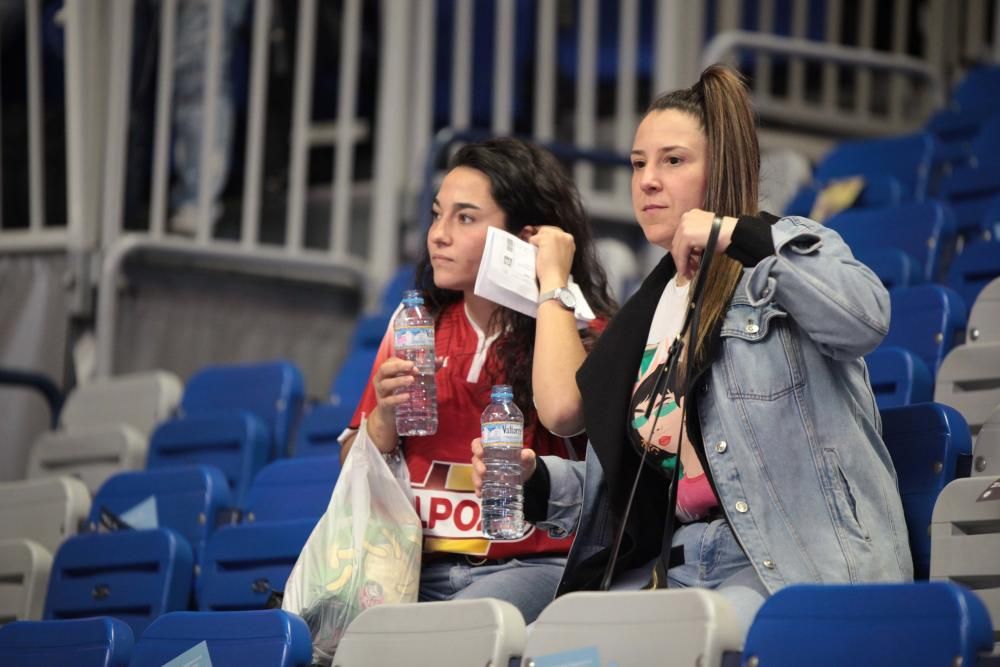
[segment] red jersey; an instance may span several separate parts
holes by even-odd
[[[438,410],[438,430],[434,436],[404,436],[402,446],[410,475],[417,511],[424,527],[424,551],[470,554],[490,558],[505,558],[544,553],[566,553],[573,538],[553,539],[546,532],[528,524],[526,533],[520,540],[491,542],[482,535],[480,501],[474,494],[471,473],[471,441],[480,435],[481,414],[489,403],[492,385],[505,383],[504,377],[491,377],[487,369],[497,368],[492,345],[498,336],[487,337],[469,318],[463,302],[447,306],[437,317],[435,325],[436,356],[444,358],[436,374]],[[534,449],[538,454],[577,458],[577,453],[571,440],[550,433],[534,419],[525,419],[524,446]],[[352,419],[349,429],[358,429],[363,414],[370,414],[377,405],[371,378]],[[392,355],[391,328],[380,345],[372,373]]]

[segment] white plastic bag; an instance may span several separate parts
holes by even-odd
[[[309,626],[313,640],[313,663],[329,664],[342,635],[355,616],[366,608],[383,603],[416,602],[418,593],[421,561],[422,527],[413,504],[406,467],[402,460],[393,472],[367,434],[363,421],[338,479],[327,509],[313,530],[286,583],[281,609],[301,615]]]

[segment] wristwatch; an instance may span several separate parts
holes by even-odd
[[[575,311],[576,302],[575,297],[571,291],[565,287],[559,287],[539,295],[538,301],[539,305],[544,302],[550,300],[557,300],[561,306],[567,310],[571,311]]]

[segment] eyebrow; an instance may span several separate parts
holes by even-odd
[[[481,207],[475,204],[467,202],[457,202],[452,206],[452,210],[455,211],[466,209],[482,210]],[[436,196],[433,201],[433,205],[441,207],[441,203]]]
[[[659,153],[669,152],[677,150],[689,150],[688,146],[678,145],[670,145],[659,148],[656,152]],[[633,149],[630,154],[633,155],[645,155],[645,151],[638,149]]]

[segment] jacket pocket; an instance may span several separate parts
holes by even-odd
[[[870,542],[870,535],[861,518],[856,500],[847,477],[844,473],[840,462],[839,453],[834,449],[826,447],[823,451],[823,457],[827,487],[830,491],[835,519],[846,532],[867,542]]]
[[[786,395],[805,383],[801,356],[793,325],[785,312],[772,303],[756,306],[734,300],[726,314],[721,331],[722,343],[722,359],[725,365],[727,380],[727,394],[731,398],[771,401]]]

